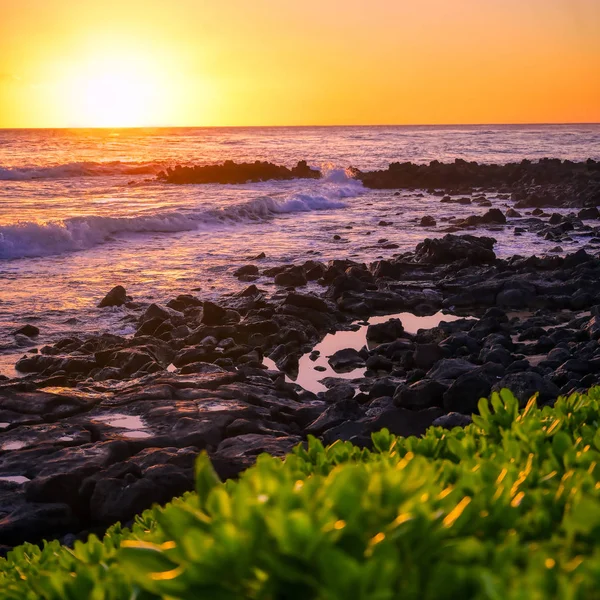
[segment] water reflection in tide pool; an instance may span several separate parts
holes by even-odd
[[[4,451],[11,450],[19,450],[23,448],[27,445],[26,442],[18,440],[14,440],[16,441],[10,441],[3,444],[0,448],[0,449]]]
[[[26,483],[30,481],[30,479],[24,476],[0,476],[0,483],[2,482],[13,483],[21,485]]]
[[[138,416],[118,413],[114,413],[108,415],[93,417],[94,421],[102,422],[111,427],[120,429],[124,429],[127,431],[122,435],[125,437],[139,439],[150,438],[152,434],[144,430],[146,426],[142,419]]]
[[[362,367],[343,373],[339,373],[333,370],[326,359],[339,350],[347,348],[359,350],[365,346],[372,346],[367,341],[367,333],[368,325],[383,323],[393,319],[400,319],[406,332],[413,335],[420,329],[430,329],[436,327],[442,322],[452,322],[464,318],[454,315],[446,314],[440,311],[433,315],[425,316],[418,316],[412,313],[406,312],[389,315],[371,317],[366,321],[358,321],[362,324],[354,331],[339,331],[325,336],[323,340],[314,347],[313,352],[320,352],[319,357],[313,361],[310,357],[312,352],[304,355],[300,358],[298,376],[294,380],[286,375],[286,381],[295,383],[307,390],[314,393],[324,392],[328,389],[321,381],[328,377],[351,380],[357,378],[363,377],[366,369]],[[278,370],[275,364],[271,359],[266,358],[262,361],[269,369]]]

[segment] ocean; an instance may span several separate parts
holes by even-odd
[[[78,130],[0,130],[0,374],[13,375],[12,364],[28,349],[57,341],[61,337],[108,331],[125,335],[134,333],[134,316],[125,308],[97,309],[96,304],[113,285],[122,284],[136,301],[161,301],[189,292],[210,300],[245,287],[232,273],[263,251],[267,257],[256,264],[265,267],[314,259],[348,258],[367,262],[413,248],[423,238],[443,235],[443,219],[483,213],[487,209],[473,205],[440,204],[440,198],[421,191],[369,191],[346,174],[349,166],[365,170],[384,168],[392,161],[453,161],[457,158],[487,163],[503,163],[547,157],[575,160],[600,159],[600,125],[592,125],[420,126]],[[267,160],[290,167],[301,159],[325,172],[324,179],[230,185],[171,185],[155,181],[156,173],[174,164],[214,164],[229,159],[240,161]],[[530,233],[514,237],[516,219],[494,234],[498,256],[542,254],[554,244]],[[12,333],[28,322],[40,328],[40,336],[32,342]],[[433,215],[438,221],[438,227],[418,227],[423,215]],[[562,245],[565,253],[578,249],[580,242],[574,235],[572,243]],[[257,280],[257,286],[274,292],[272,280]],[[489,195],[494,206],[505,209],[508,201]]]

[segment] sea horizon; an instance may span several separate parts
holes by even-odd
[[[153,125],[127,126],[71,126],[49,127],[0,127],[0,131],[46,131],[95,130],[148,130],[165,129],[169,130],[208,129],[266,129],[341,128],[437,128],[470,127],[502,127],[553,126],[595,126],[600,125],[600,121],[577,121],[533,122],[498,122],[464,123],[406,123],[402,124],[394,123],[358,124],[328,124],[256,125]]]

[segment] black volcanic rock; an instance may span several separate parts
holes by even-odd
[[[535,162],[524,160],[519,163],[509,163],[504,165],[484,164],[457,159],[452,163],[441,163],[437,160],[431,161],[429,165],[422,165],[409,162],[393,162],[384,170],[364,172],[352,167],[353,176],[360,180],[365,187],[376,189],[463,189],[487,187],[509,187],[513,189],[512,198],[517,203],[516,208],[572,205],[577,206],[596,206],[600,198],[600,163],[593,160],[582,162],[562,161],[558,159],[545,158]]]
[[[30,324],[27,324],[14,331],[14,335],[24,335],[28,337],[34,337],[38,336],[40,332],[39,328]]]
[[[336,372],[343,372],[359,367],[364,366],[365,360],[358,351],[353,348],[347,348],[336,351],[328,360],[329,363]]]
[[[122,285],[117,285],[107,293],[105,297],[101,301],[98,305],[99,308],[114,306],[121,306],[132,299],[128,296],[125,289]]]
[[[520,406],[523,407],[532,396],[537,393],[539,394],[538,403],[543,404],[554,401],[560,393],[559,388],[551,381],[532,371],[526,371],[524,372],[508,374],[492,387],[492,391],[499,391],[504,388],[509,388],[519,401]]]
[[[479,217],[479,224],[506,224],[506,218],[504,214],[500,210],[496,208],[490,208],[483,216]]]
[[[78,333],[25,355],[17,365],[24,377],[0,380],[0,421],[10,424],[0,434],[0,467],[0,544],[10,545],[68,534],[85,535],[95,527],[129,519],[136,512],[193,488],[193,461],[199,450],[207,449],[221,477],[235,476],[264,450],[280,455],[314,432],[327,444],[339,439],[370,446],[370,433],[384,427],[397,434],[419,435],[430,425],[450,427],[467,425],[480,397],[507,386],[523,402],[540,390],[540,403],[552,402],[557,395],[600,383],[600,257],[593,244],[567,256],[494,258],[492,238],[448,236],[422,243],[418,249],[368,266],[344,258],[323,264],[313,260],[264,269],[263,276],[318,280],[306,293],[278,289],[272,296],[253,285],[216,303],[182,294],[164,304],[129,306],[127,322],[137,324],[135,337]],[[344,349],[332,358],[348,369],[360,366],[362,373],[324,379],[327,391],[314,393],[299,386],[305,379],[293,380],[305,367],[303,359],[328,332],[353,330],[368,323],[355,320],[407,311],[428,316],[445,306],[456,315],[471,316],[406,333],[398,319],[368,326],[368,349]],[[6,481],[24,475],[30,482]],[[264,355],[276,362],[262,365]],[[320,353],[325,359],[335,348]],[[318,361],[313,371],[326,368]]]
[[[435,218],[429,215],[425,215],[427,216],[422,217],[419,224],[423,227],[432,227],[436,226],[436,222]]]
[[[600,212],[596,206],[583,209],[578,212],[578,218],[583,219],[600,219]]]
[[[456,378],[443,397],[443,406],[446,411],[467,415],[477,412],[477,406],[480,398],[489,396],[493,382],[493,378],[485,372],[484,368],[479,368],[465,373]]]
[[[398,406],[405,408],[416,410],[433,407],[441,407],[442,405],[444,394],[448,388],[448,386],[431,379],[423,379],[408,386],[404,385],[398,386],[394,394],[394,403]]]
[[[250,265],[245,265],[239,268],[234,271],[233,275],[239,279],[242,280],[249,277],[255,277],[259,275],[259,270],[256,265],[248,264]]]
[[[404,328],[401,319],[393,318],[381,323],[377,323],[369,325],[366,334],[367,340],[377,343],[393,342],[402,336],[404,332]]]
[[[288,180],[298,178],[304,178],[317,179],[321,177],[321,172],[310,168],[305,161],[299,161],[295,167],[289,168],[264,161],[256,161],[252,163],[236,163],[228,159],[223,164],[217,165],[195,166],[184,166],[178,165],[173,168],[169,168],[158,174],[157,178],[167,183],[182,184],[205,184],[209,183],[238,184],[271,180]]]
[[[440,239],[426,239],[421,243],[417,245],[415,257],[418,262],[433,264],[448,264],[460,260],[466,261],[470,265],[478,265],[493,262],[496,258],[493,248],[496,240],[487,237],[459,236],[448,234]]]
[[[217,325],[221,323],[225,317],[226,313],[226,310],[220,306],[212,302],[205,301],[203,305],[203,310],[202,323],[206,325]]]
[[[298,266],[292,266],[275,275],[274,280],[275,284],[288,287],[297,287],[306,285],[307,281],[306,277],[302,268]]]

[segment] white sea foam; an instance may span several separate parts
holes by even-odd
[[[11,181],[23,181],[41,179],[55,179],[119,175],[141,175],[145,174],[152,175],[157,173],[164,168],[164,164],[156,162],[123,162],[119,161],[101,162],[85,161],[49,166],[36,166],[0,168],[0,180]]]
[[[19,223],[0,227],[0,259],[46,256],[87,249],[110,240],[113,235],[127,233],[160,232],[177,232],[195,229],[196,224],[183,214],[177,213],[167,213],[150,216],[116,218],[95,216],[85,217],[77,217],[57,222],[36,223],[32,222]]]
[[[324,164],[321,168],[323,176],[322,182],[327,183],[348,185],[354,188],[362,188],[362,183],[357,180],[352,178],[347,169],[338,168],[330,164]]]
[[[360,183],[347,181],[345,186],[336,186],[326,182],[316,186],[316,192],[294,193],[288,197],[276,198],[269,196],[259,197],[248,202],[232,205],[224,208],[195,212],[171,211],[139,216],[123,217],[87,216],[43,223],[23,222],[0,227],[0,259],[9,259],[46,256],[84,250],[114,239],[114,236],[135,233],[174,233],[214,227],[218,225],[264,221],[279,215],[338,209],[347,206],[341,199],[353,197],[361,193],[362,187]]]

